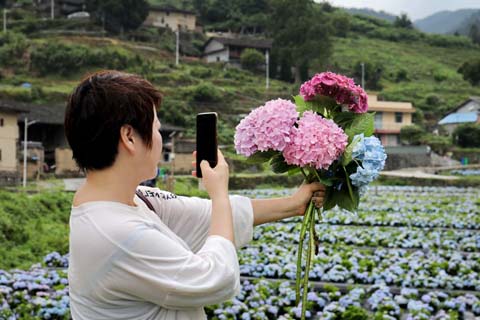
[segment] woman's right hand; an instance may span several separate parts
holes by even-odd
[[[211,199],[217,198],[228,197],[228,192],[229,170],[228,165],[219,149],[217,149],[217,153],[218,157],[217,165],[213,168],[210,167],[208,161],[204,160],[200,163],[201,171],[202,169],[203,182],[204,186],[208,193]]]

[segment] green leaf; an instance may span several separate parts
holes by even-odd
[[[295,103],[297,107],[297,111],[301,114],[305,111],[306,111],[310,109],[307,105],[302,96],[298,95],[297,95],[293,97]]]
[[[296,166],[290,165],[287,164],[282,154],[280,153],[279,153],[272,158],[270,162],[271,167],[273,172],[276,173],[284,173],[289,171],[290,170],[297,168]]]
[[[358,189],[354,188],[353,193],[353,201],[351,197],[350,197],[347,185],[344,183],[341,189],[337,190],[332,187],[327,188],[325,196],[325,199],[323,207],[324,210],[329,210],[333,208],[337,205],[342,208],[351,212],[355,212],[358,207],[359,203],[359,196]]]
[[[344,152],[342,160],[342,164],[343,166],[347,166],[352,160],[352,156],[353,150],[356,144],[358,144],[361,139],[360,136],[355,137],[353,140],[346,148]]]
[[[310,170],[313,175],[314,178],[313,179],[314,181],[318,181],[324,185],[327,186],[331,186],[333,185],[333,181],[330,179],[322,176],[322,172],[317,171],[315,168],[311,168]]]
[[[274,156],[279,153],[277,152],[279,151],[269,150],[268,151],[262,152],[257,152],[247,158],[246,162],[250,164],[257,164],[267,162]]]
[[[366,113],[355,116],[352,122],[345,130],[345,133],[348,135],[350,143],[355,135],[363,133],[365,137],[373,135],[374,131],[374,117],[375,113]]]
[[[323,210],[329,210],[335,207],[336,205],[335,201],[334,203],[332,188],[331,187],[327,187],[329,188],[326,188],[324,204],[323,205]]]
[[[288,170],[288,175],[291,176],[296,175],[300,173],[301,173],[301,169],[298,167],[293,168]]]
[[[344,129],[350,126],[353,121],[357,115],[357,114],[350,112],[340,112],[335,115],[333,119],[338,125]]]

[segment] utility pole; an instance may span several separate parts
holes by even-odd
[[[51,20],[54,20],[54,1],[56,0],[51,0]]]
[[[266,71],[266,89],[269,89],[269,51],[267,48],[265,55]]]
[[[173,131],[169,136],[171,139],[171,143],[172,143],[170,160],[171,162],[171,171],[169,179],[168,187],[168,191],[174,193],[175,180],[174,176],[175,166],[175,136],[177,132],[175,131]]]
[[[28,122],[27,116],[26,118],[25,116],[24,127],[24,145],[23,164],[23,185],[24,189],[26,187],[27,173],[27,153],[28,135],[28,126],[37,122],[39,121],[35,120]]]
[[[3,32],[6,33],[7,31],[7,9],[4,8],[3,11]]]
[[[364,85],[365,79],[365,65],[362,61],[361,66],[362,70],[362,74],[361,85],[364,90],[365,88],[365,83]]]
[[[180,26],[178,25],[177,24],[176,37],[176,66],[178,66],[179,62],[179,35],[180,31],[179,30]]]

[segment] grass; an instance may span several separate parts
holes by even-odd
[[[351,74],[356,62],[368,62],[381,64],[384,69],[382,78],[380,82],[384,87],[380,94],[390,100],[410,101],[416,107],[428,112],[435,113],[437,117],[456,106],[472,95],[480,95],[480,87],[475,87],[463,79],[461,74],[456,71],[465,62],[478,58],[478,49],[470,48],[451,48],[435,47],[419,42],[408,43],[402,42],[395,42],[358,36],[353,38],[336,38],[332,64],[338,66],[343,72]],[[426,104],[425,98],[432,94],[438,95],[440,103],[431,107]],[[408,81],[396,82],[396,76],[401,69],[407,72]]]

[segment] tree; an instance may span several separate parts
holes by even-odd
[[[301,70],[306,68],[308,75],[308,69],[313,59],[317,59],[326,62],[331,55],[332,45],[331,37],[332,29],[329,17],[322,11],[320,7],[311,0],[271,0],[269,31],[274,40],[273,45],[274,49],[278,55],[282,66],[281,74],[287,75],[288,71],[283,69],[284,62],[288,62],[294,68],[295,82],[299,83],[303,80],[301,76]]]
[[[413,25],[411,21],[406,13],[402,13],[399,18],[398,16],[397,16],[394,22],[394,26],[400,28],[413,29]]]
[[[480,124],[462,124],[457,127],[454,131],[452,135],[453,141],[461,147],[466,148],[480,148]]]
[[[400,137],[401,141],[406,143],[410,145],[420,145],[422,140],[422,138],[425,134],[425,130],[420,127],[421,126],[415,125],[409,125],[401,128],[400,133]]]
[[[472,85],[476,85],[480,84],[480,59],[477,59],[479,60],[465,62],[459,69],[458,72],[462,74],[464,80],[469,81]]]
[[[470,28],[469,32],[469,36],[471,39],[473,43],[480,44],[480,31],[478,25],[475,23],[473,23]]]
[[[87,10],[92,13],[96,21],[101,24],[104,25],[106,30],[113,33],[118,33],[122,34],[124,31],[135,30],[142,24],[148,15],[149,11],[149,3],[145,0],[87,0],[86,4],[87,6]]]
[[[365,75],[364,73],[365,85],[366,89],[375,90],[381,90],[382,88],[380,82],[384,69],[383,65],[377,62],[378,63],[365,62],[364,67]],[[362,69],[361,62],[357,62],[354,68],[354,77],[360,80],[356,83],[361,84],[362,73]]]
[[[255,71],[258,70],[259,66],[265,63],[265,59],[262,53],[261,54],[258,50],[254,49],[246,48],[242,53],[240,58],[242,67],[246,69],[251,71]]]

